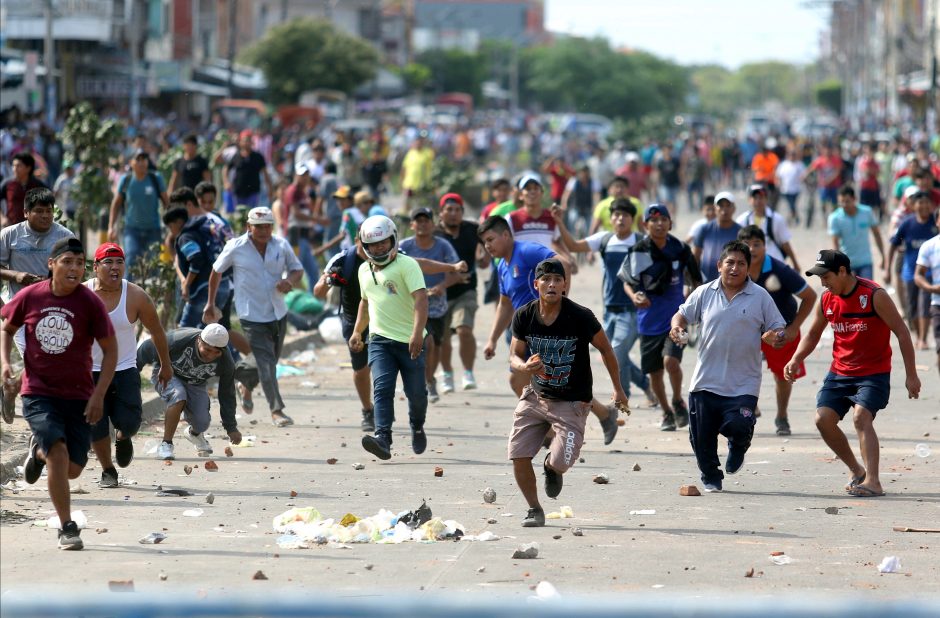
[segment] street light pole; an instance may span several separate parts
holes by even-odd
[[[46,99],[45,103],[46,113],[46,122],[48,126],[54,127],[57,115],[57,93],[55,48],[53,32],[54,13],[53,0],[45,0],[45,23],[44,60],[46,67]]]

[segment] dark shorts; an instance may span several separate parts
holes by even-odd
[[[837,204],[838,199],[838,194],[839,188],[835,187],[833,188],[819,188],[819,194],[821,203]]]
[[[136,435],[140,427],[142,416],[142,406],[140,374],[136,367],[115,372],[112,382],[105,395],[103,416],[97,424],[93,427],[91,435],[93,442],[110,436],[109,423],[126,438]],[[93,375],[96,385],[101,372],[94,372]]]
[[[678,345],[669,338],[668,331],[660,335],[640,335],[641,371],[645,374],[649,374],[664,369],[663,359],[667,356],[675,358],[681,362],[683,351],[683,347]]]
[[[933,333],[936,345],[937,354],[940,355],[940,305],[931,305],[930,311],[930,315],[932,323]]]
[[[879,190],[875,189],[861,189],[859,193],[859,203],[866,205],[874,209],[880,209],[882,202]]]
[[[348,341],[353,332],[354,324],[346,320],[341,318],[342,330],[344,339],[347,343],[347,349],[349,350],[352,369],[358,371],[368,366],[368,344],[364,345],[362,350],[358,352],[354,352],[348,348]],[[362,337],[363,342],[368,342],[369,332],[367,328]]]
[[[931,310],[931,294],[925,290],[916,285],[915,281],[904,281],[907,294],[907,316],[909,320],[929,317]]]
[[[69,400],[51,397],[26,395],[22,397],[23,403],[23,415],[39,444],[40,448],[46,455],[58,441],[64,441],[68,452],[70,461],[81,467],[86,465],[91,444],[91,434],[92,428],[85,419],[86,400]]]
[[[437,346],[441,346],[443,342],[445,329],[444,316],[434,318],[428,318],[425,327],[428,334]]]
[[[865,376],[843,376],[829,372],[826,377],[822,386],[817,395],[817,408],[830,408],[838,414],[840,419],[844,418],[851,407],[858,405],[870,411],[873,416],[880,410],[885,408],[888,404],[890,392],[890,373],[884,373]]]

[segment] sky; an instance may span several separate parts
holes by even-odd
[[[797,63],[809,63],[819,56],[820,33],[826,29],[829,15],[828,3],[818,0],[775,0],[771,2],[746,0],[545,0],[545,26],[550,31],[585,36],[602,36],[610,40],[615,47],[627,47],[644,50],[683,64],[717,63],[733,69],[745,63],[771,59]]]

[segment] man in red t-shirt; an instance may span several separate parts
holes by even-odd
[[[897,338],[905,366],[906,378],[905,384],[909,398],[917,399],[922,385],[916,373],[914,347],[908,328],[888,294],[873,282],[853,275],[849,258],[843,253],[833,250],[819,251],[813,268],[806,272],[807,276],[818,275],[825,290],[816,309],[813,322],[807,335],[800,343],[792,359],[784,368],[784,376],[792,382],[799,374],[800,365],[815,348],[827,324],[831,326],[833,334],[833,360],[823,384],[817,395],[816,425],[825,442],[850,470],[850,482],[845,488],[849,494],[858,497],[873,497],[885,495],[879,477],[879,442],[873,426],[873,420],[878,411],[886,407],[889,398],[891,361],[890,332]],[[863,466],[857,459],[838,423],[854,406],[853,419],[858,435]]]
[[[557,157],[552,157],[547,160],[542,169],[545,174],[549,176],[551,184],[550,190],[551,198],[554,203],[560,203],[569,179],[575,175],[575,170],[562,159]]]
[[[79,477],[86,463],[91,443],[91,428],[102,417],[104,398],[115,372],[118,350],[113,327],[103,302],[88,288],[82,285],[85,266],[84,248],[78,238],[62,238],[53,245],[48,262],[51,278],[23,289],[2,309],[3,327],[0,331],[0,359],[2,363],[2,380],[13,379],[10,357],[14,335],[21,326],[25,327],[26,343],[23,358],[25,366],[22,385],[23,414],[32,432],[28,455],[24,465],[24,478],[31,485],[38,480],[44,465],[48,470],[48,491],[61,524],[58,539],[60,549],[77,550],[83,547],[78,528],[71,516],[69,480]],[[99,379],[96,385],[92,375],[92,345],[97,340],[103,353]],[[69,379],[62,379],[66,370]]]
[[[44,184],[34,176],[36,163],[33,155],[27,152],[20,152],[12,156],[12,164],[13,176],[0,184],[0,227],[4,227],[25,221],[25,196],[28,191],[35,188],[45,188]]]
[[[837,151],[833,150],[827,146],[823,146],[818,157],[814,159],[805,174],[815,172],[817,176],[820,200],[824,217],[835,208],[838,200],[838,191],[842,184],[842,174],[843,162]],[[809,219],[806,224],[809,225]]]

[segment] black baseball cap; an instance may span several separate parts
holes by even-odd
[[[551,274],[559,275],[566,279],[565,269],[561,261],[556,258],[550,258],[540,262],[536,267],[534,278],[537,280],[546,275]]]
[[[74,237],[67,237],[56,241],[52,247],[49,255],[50,259],[55,259],[65,253],[72,253],[83,254],[85,253],[83,245],[80,240]]]
[[[817,255],[814,267],[804,273],[808,276],[821,276],[828,272],[838,272],[840,267],[845,267],[846,271],[851,271],[851,265],[849,257],[840,251],[834,250],[820,250]]]
[[[424,207],[417,207],[411,211],[410,218],[412,221],[416,219],[421,216],[425,216],[434,221],[433,212],[430,208]]]

